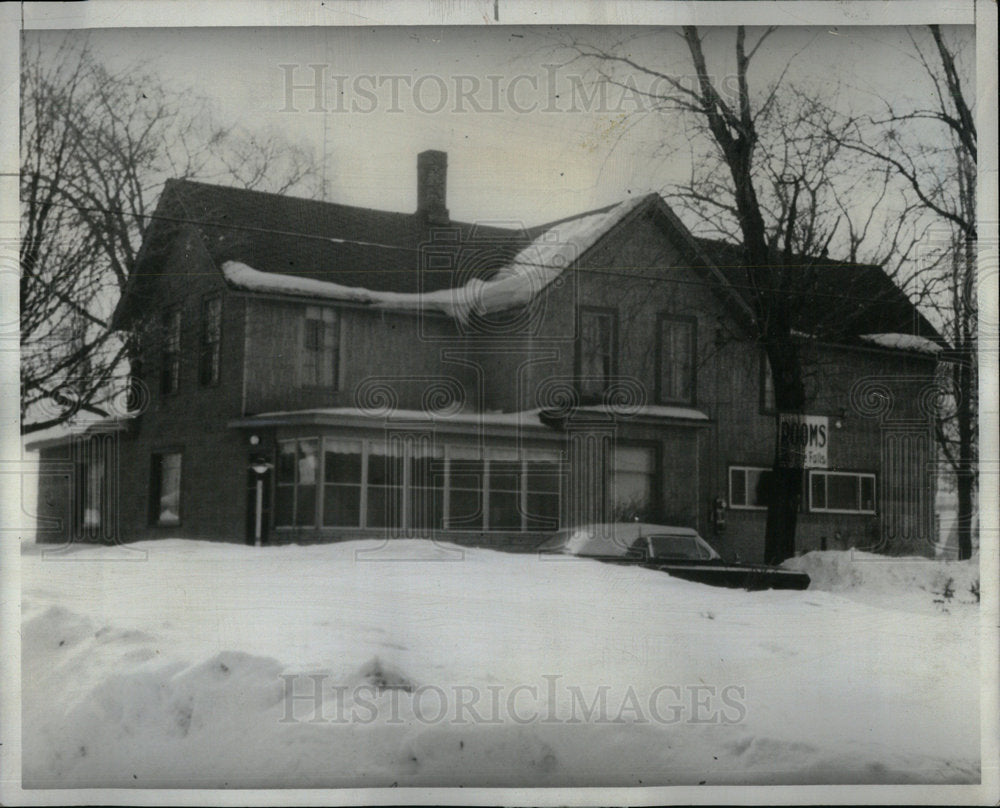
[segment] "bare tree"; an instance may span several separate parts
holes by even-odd
[[[806,341],[841,336],[857,308],[858,292],[847,287],[832,295],[821,270],[843,265],[828,259],[831,242],[844,247],[850,260],[885,265],[890,274],[911,255],[918,241],[909,213],[915,204],[895,197],[893,172],[883,171],[872,192],[871,179],[845,169],[845,145],[825,136],[833,114],[809,93],[786,84],[787,67],[776,80],[754,91],[749,68],[776,29],[768,28],[750,41],[744,27],[736,28],[731,48],[735,72],[716,74],[710,68],[699,29],[688,25],[679,32],[694,75],[635,60],[626,42],[606,49],[576,40],[570,44],[577,57],[592,61],[602,80],[644,97],[647,106],[669,126],[681,121],[692,150],[690,180],[667,191],[666,196],[701,224],[699,231],[724,239],[713,257],[725,266],[725,274],[748,302],[750,335],[761,345],[771,371],[776,413],[804,413],[808,403],[804,349]],[[803,469],[783,462],[776,437],[771,493],[768,499],[765,559],[774,564],[794,555],[797,518],[803,485]],[[803,299],[823,297],[825,304],[805,335],[796,321]],[[649,90],[636,89],[635,74],[648,78]],[[865,182],[863,207],[856,204],[860,182]],[[896,207],[894,217],[884,215],[890,204]],[[676,142],[677,138],[665,133],[664,142]]]
[[[170,177],[199,179],[284,192],[294,188],[306,195],[316,194],[318,179],[309,149],[285,143],[275,134],[259,134],[220,124],[209,100],[169,89],[137,64],[113,71],[96,58],[86,38],[68,36],[54,50],[26,40],[21,83],[21,186],[22,236],[20,247],[21,369],[22,433],[28,433],[63,423],[82,411],[106,416],[110,400],[122,394],[131,350],[128,338],[117,335],[108,327],[112,311],[127,281],[162,185]]]
[[[928,239],[915,278],[922,304],[936,313],[938,325],[950,348],[942,357],[951,393],[936,422],[939,448],[954,477],[958,503],[958,532],[959,558],[970,558],[976,517],[973,501],[978,482],[978,313],[976,263],[978,237],[976,200],[977,158],[977,131],[969,92],[969,82],[959,65],[963,55],[937,25],[930,25],[927,37],[911,36],[914,57],[933,89],[933,106],[905,108],[883,98],[884,111],[878,115],[844,116],[828,127],[826,138],[900,176],[925,211],[947,229],[944,238]]]

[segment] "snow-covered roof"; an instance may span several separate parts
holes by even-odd
[[[555,223],[541,233],[509,262],[498,269],[489,279],[472,278],[464,286],[425,292],[403,292],[379,291],[304,277],[260,271],[240,261],[224,261],[221,267],[224,277],[234,287],[248,291],[305,296],[367,304],[379,309],[438,311],[465,322],[473,314],[483,315],[504,311],[527,303],[559,275],[647,197],[637,197],[604,210]]]
[[[927,338],[918,335],[899,333],[879,333],[858,335],[860,340],[883,347],[893,349],[904,350],[930,354],[938,354],[943,349],[940,345]]]
[[[23,440],[25,451],[36,451],[47,447],[56,446],[66,442],[72,437],[100,432],[116,431],[125,428],[132,416],[125,417],[92,419],[80,422],[63,423],[24,435]]]
[[[431,410],[336,407],[260,413],[232,422],[229,426],[249,426],[265,422],[337,421],[370,420],[409,422],[432,422],[444,425],[451,424],[502,427],[527,427],[548,428],[542,409],[535,409],[507,412],[494,412],[454,411],[446,408],[436,412]],[[666,420],[707,421],[708,417],[705,413],[691,408],[654,405],[626,409],[618,416],[626,419],[647,419]],[[595,405],[576,408],[576,411],[609,413],[615,410]]]

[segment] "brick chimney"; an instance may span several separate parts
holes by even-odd
[[[427,225],[447,225],[450,221],[446,201],[447,155],[445,151],[429,150],[419,154],[417,164],[418,186],[417,203],[417,214],[423,218]]]

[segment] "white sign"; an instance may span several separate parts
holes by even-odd
[[[826,468],[828,464],[827,448],[830,433],[827,416],[813,416],[785,413],[781,413],[779,417],[778,439],[779,445],[779,462],[782,467]]]

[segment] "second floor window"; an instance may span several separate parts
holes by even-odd
[[[659,374],[658,381],[659,401],[666,403],[693,403],[695,386],[695,320],[662,316],[659,321]]]
[[[303,386],[336,387],[338,379],[339,341],[339,320],[335,309],[326,307],[307,307],[303,326],[303,340],[300,364],[300,382]]]
[[[220,371],[221,323],[222,302],[221,297],[216,295],[205,299],[202,303],[202,313],[199,368],[200,381],[202,385],[214,385],[219,381]]]
[[[616,335],[616,316],[613,311],[593,309],[580,309],[577,365],[580,395],[584,397],[600,395],[606,391],[614,371],[614,358]]]
[[[161,391],[165,394],[175,393],[179,388],[181,345],[181,313],[179,309],[172,309],[164,314],[163,329],[163,338],[161,380]]]

